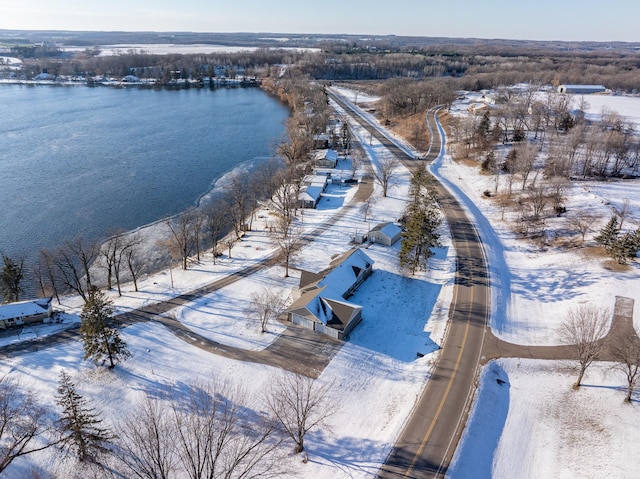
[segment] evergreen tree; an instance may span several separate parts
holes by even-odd
[[[120,338],[119,331],[115,328],[109,327],[108,323],[113,313],[112,301],[105,296],[99,289],[92,287],[89,292],[87,301],[84,306],[81,315],[81,322],[80,331],[83,340],[85,353],[84,359],[91,359],[95,362],[103,364],[109,360],[109,368],[113,368],[117,363],[131,357],[125,342]]]
[[[629,258],[634,258],[640,249],[640,228],[632,232],[627,232],[615,239],[609,246],[607,250],[612,257],[620,264],[625,264]]]
[[[5,302],[14,302],[19,301],[20,294],[22,291],[20,284],[24,276],[24,260],[13,261],[11,258],[4,254],[2,256],[3,262],[3,266],[0,272],[0,295]]]
[[[57,423],[61,446],[76,455],[79,461],[89,460],[94,461],[103,453],[107,451],[110,442],[114,437],[110,431],[102,426],[103,421],[99,414],[84,397],[77,393],[76,386],[66,372],[62,369],[55,399],[57,404],[62,408],[62,413]]]
[[[413,275],[419,269],[428,270],[428,259],[434,254],[431,248],[441,246],[437,230],[441,223],[440,217],[435,196],[430,184],[426,170],[423,166],[415,172],[411,180],[410,199],[405,215],[405,221],[399,258],[401,266],[409,269]]]
[[[620,228],[618,222],[618,217],[614,213],[606,225],[600,230],[600,232],[594,239],[597,243],[603,245],[607,249],[613,244],[617,237],[620,231]]]

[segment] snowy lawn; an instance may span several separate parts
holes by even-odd
[[[473,409],[462,441],[455,455],[452,467],[446,477],[482,479],[494,478],[515,479],[550,477],[562,479],[585,478],[636,478],[640,467],[640,457],[635,453],[640,439],[640,394],[636,393],[631,404],[624,403],[626,379],[620,372],[611,370],[608,363],[596,363],[587,370],[583,386],[577,392],[571,388],[577,374],[562,362],[519,359],[502,359],[490,362],[483,370]]]

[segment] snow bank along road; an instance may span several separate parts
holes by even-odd
[[[490,285],[482,242],[471,220],[467,217],[461,204],[443,185],[437,185],[438,200],[450,228],[453,243],[457,253],[457,272],[447,334],[434,371],[405,428],[378,475],[379,479],[444,477],[463,428],[465,415],[481,355],[484,337],[490,314]],[[415,160],[415,153],[395,141],[377,126],[370,123],[358,109],[336,94],[331,94],[331,98],[396,155],[411,170],[424,161],[430,162],[444,154],[444,133],[437,117],[438,108],[428,111],[427,120],[431,133],[431,147],[425,160]]]

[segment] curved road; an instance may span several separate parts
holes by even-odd
[[[404,430],[378,474],[378,478],[419,478],[444,477],[463,428],[466,413],[482,351],[484,337],[490,314],[490,285],[482,242],[472,222],[466,215],[460,203],[445,187],[437,184],[438,201],[451,230],[452,240],[457,253],[457,271],[447,333],[435,368]],[[369,123],[357,109],[336,94],[330,94],[331,98],[388,148],[411,170],[424,160],[417,160],[375,126]],[[438,108],[428,111],[427,120],[430,128],[432,145],[424,161],[431,162],[443,152],[444,144],[441,126],[437,120]]]

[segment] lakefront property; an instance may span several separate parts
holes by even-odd
[[[13,326],[24,325],[42,322],[48,322],[52,316],[52,298],[42,298],[33,300],[17,302],[5,304],[0,304],[0,329],[6,329]]]
[[[326,334],[337,339],[343,339],[353,330],[362,319],[362,306],[351,303],[345,300],[373,273],[373,260],[359,248],[354,248],[332,260],[328,268],[318,273],[302,271],[299,288],[300,297],[287,310],[288,320],[295,324],[301,325],[309,329]]]

